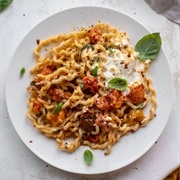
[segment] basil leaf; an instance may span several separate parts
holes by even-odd
[[[54,134],[58,134],[60,131],[61,130],[57,130],[53,131]]]
[[[114,53],[113,48],[114,47],[109,46],[111,47],[106,47],[106,51],[107,49],[112,55]]]
[[[81,48],[79,56],[80,55],[81,56],[82,55],[82,51],[86,49],[88,50],[90,47],[93,51],[94,50],[94,46],[91,44],[87,44],[85,45]]]
[[[92,70],[92,74],[95,78],[97,76],[98,72],[98,66],[95,66]]]
[[[101,57],[96,56],[93,58],[93,62],[99,62],[100,58]]]
[[[90,165],[92,163],[93,159],[93,155],[91,151],[87,150],[85,150],[84,153],[84,159],[86,164]]]
[[[144,61],[148,59],[152,60],[155,59],[159,52],[162,44],[161,38],[159,34],[160,33],[152,33],[154,34],[149,34],[145,36],[141,39],[139,40],[135,46],[135,51],[138,52],[139,52],[139,59],[143,61]]]
[[[24,75],[25,71],[25,67],[23,67],[20,71],[20,77],[21,79]]]
[[[97,56],[96,55],[90,63],[90,65],[92,65],[96,62],[99,62],[100,61],[100,57]]]
[[[108,83],[108,87],[114,89],[121,90],[125,90],[128,84],[127,83],[126,79],[116,78],[111,79]]]
[[[8,7],[13,0],[0,0],[0,13],[2,11],[7,7]]]
[[[144,104],[142,103],[140,103],[137,107],[138,110],[142,109],[142,108]]]
[[[53,114],[57,114],[61,109],[63,104],[61,101],[57,106],[53,112]]]

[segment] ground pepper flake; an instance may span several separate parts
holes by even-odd
[[[29,143],[33,143],[32,139],[31,141],[30,139]]]
[[[130,58],[131,56],[130,52],[127,56],[128,57]]]
[[[40,42],[40,40],[39,39],[36,40],[37,44],[38,46]]]
[[[125,64],[124,68],[127,69],[128,68],[128,64]]]

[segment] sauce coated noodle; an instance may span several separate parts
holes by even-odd
[[[113,145],[125,134],[136,131],[139,127],[144,126],[154,117],[156,105],[155,94],[150,78],[146,78],[146,72],[149,68],[148,63],[140,62],[138,58],[138,54],[130,44],[126,32],[118,32],[116,28],[111,27],[107,24],[98,24],[88,29],[82,28],[82,30],[73,32],[69,34],[64,34],[41,41],[34,51],[37,61],[36,65],[30,72],[34,78],[27,90],[30,95],[28,102],[28,110],[27,115],[37,129],[48,137],[53,138],[57,141],[59,148],[71,152],[75,151],[81,145],[87,145],[94,149],[100,149],[105,150],[106,155],[110,154]],[[121,77],[125,78],[127,74],[127,70],[131,74],[127,89],[123,91],[111,88],[106,85],[112,76]],[[144,68],[140,70],[140,80],[136,81],[135,74],[132,74],[130,69],[131,62],[142,63]],[[41,49],[49,46],[55,44],[48,52],[46,56],[41,57]],[[143,111],[144,107],[150,103],[151,105],[150,113],[147,117]],[[113,66],[112,62],[118,63],[118,66]],[[69,142],[67,138],[71,138],[74,140]],[[135,67],[140,66],[137,63]],[[118,67],[117,72],[122,74],[115,73]]]

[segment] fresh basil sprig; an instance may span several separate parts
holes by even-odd
[[[126,89],[128,84],[126,79],[116,78],[111,79],[108,83],[108,87],[114,89],[121,90],[125,90]]]
[[[97,76],[98,72],[98,66],[95,66],[92,70],[92,74],[95,78]]]
[[[91,44],[87,44],[85,45],[81,48],[79,56],[80,55],[81,56],[82,55],[82,51],[86,49],[88,50],[90,47],[93,51],[94,50],[94,46]]]
[[[25,72],[25,67],[23,67],[20,71],[20,78],[22,78],[24,76]]]
[[[139,59],[143,61],[147,60],[148,59],[152,60],[155,59],[159,52],[162,44],[161,38],[159,33],[151,33],[153,34],[149,34],[145,36],[141,39],[139,40],[135,46],[135,51],[138,52],[139,52]]]
[[[61,101],[54,110],[53,113],[53,114],[57,114],[61,109],[63,104]]]
[[[93,159],[93,155],[91,151],[89,150],[85,150],[84,153],[84,160],[86,164],[90,165],[92,163]]]
[[[7,7],[8,7],[13,0],[0,0],[0,13],[2,11]]]

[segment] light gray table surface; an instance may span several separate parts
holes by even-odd
[[[84,180],[99,179],[136,180],[156,180],[161,179],[164,175],[178,166],[180,162],[180,139],[179,134],[180,130],[179,115],[179,91],[180,73],[179,69],[180,55],[180,26],[168,20],[164,17],[155,13],[143,0],[87,0],[68,0],[64,1],[58,0],[14,0],[12,4],[4,11],[0,15],[0,89],[0,131],[1,135],[0,142],[0,157],[1,161],[0,174],[0,179],[5,180],[44,180],[75,179]],[[163,132],[156,143],[151,149],[140,158],[131,164],[123,168],[110,173],[97,175],[82,175],[74,174],[60,170],[50,165],[40,159],[35,155],[26,147],[17,134],[12,124],[8,114],[5,98],[5,83],[9,65],[14,52],[18,45],[26,34],[39,22],[51,15],[64,9],[82,5],[110,7],[120,11],[126,13],[139,21],[153,32],[160,32],[163,43],[163,48],[168,58],[173,79],[174,93],[172,110],[167,124]]]

